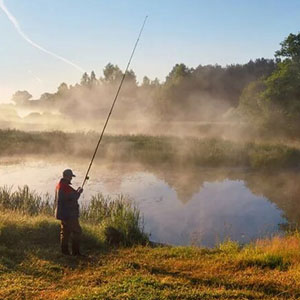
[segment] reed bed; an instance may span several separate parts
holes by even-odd
[[[81,208],[81,214],[80,218],[82,222],[93,226],[93,229],[106,236],[106,239],[116,244],[131,245],[138,243],[148,243],[148,237],[144,232],[143,219],[133,201],[122,195],[117,196],[113,199],[108,196],[106,197],[101,194],[97,194],[92,197],[90,202]],[[30,191],[29,186],[19,187],[14,192],[11,187],[0,187],[0,210],[5,211],[9,211],[31,216],[45,215],[46,216],[54,216],[55,205],[53,200],[49,194],[39,195],[34,191]]]
[[[300,149],[280,143],[252,142],[239,142],[217,138],[199,138],[187,137],[183,138],[172,136],[130,135],[106,135],[103,139],[101,146],[101,154],[98,158],[104,160],[135,162],[151,165],[155,165],[167,164],[174,166],[180,165],[187,166],[185,165],[212,167],[244,167],[254,169],[294,168],[300,166]],[[59,131],[45,132],[26,132],[15,130],[0,130],[0,157],[6,155],[63,155],[68,154],[69,157],[80,158],[90,158],[94,150],[98,137],[97,132],[79,133],[67,133]]]

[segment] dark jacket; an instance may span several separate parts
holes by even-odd
[[[55,194],[55,217],[60,220],[66,220],[70,219],[79,218],[79,207],[78,200],[80,196],[80,193],[79,193],[74,189],[70,186],[70,182],[66,179],[62,178],[58,184],[57,183]]]

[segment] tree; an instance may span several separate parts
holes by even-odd
[[[135,72],[132,70],[130,70],[126,72],[126,76],[125,79],[126,83],[130,85],[132,87],[137,87],[137,84]]]
[[[155,79],[150,82],[150,85],[154,87],[159,87],[160,86],[160,82],[158,78],[156,77]]]
[[[150,85],[150,79],[146,76],[143,77],[142,86],[145,87],[149,87]]]
[[[264,93],[264,96],[267,101],[281,107],[285,112],[291,112],[296,113],[295,108],[300,114],[300,64],[292,61],[287,60],[279,63],[278,68],[274,71],[272,75],[266,79],[266,89]]]
[[[260,85],[250,84],[244,91],[240,100],[239,108],[246,114],[254,116],[259,114],[264,128],[274,131],[286,134],[298,134],[298,130],[300,123],[300,34],[290,34],[281,44],[281,49],[275,52],[275,56],[284,60],[278,60],[276,67],[272,74],[266,78],[262,79]],[[261,109],[263,106],[263,114]]]
[[[176,64],[166,78],[166,82],[162,87],[161,91],[159,91],[160,97],[164,103],[164,107],[170,106],[169,112],[171,108],[179,112],[183,106],[185,106],[188,93],[190,93],[190,88],[189,83],[191,78],[190,77],[192,70],[187,67],[186,65],[181,63],[182,64]]]
[[[191,73],[192,70],[188,68],[185,64],[181,63],[182,64],[176,64],[173,68],[169,74],[166,78],[166,83],[173,83],[177,84],[178,83],[184,78],[188,77]]]
[[[58,95],[63,96],[61,95],[65,95],[68,91],[68,86],[67,84],[63,82],[63,83],[60,84],[58,88],[58,92],[57,90]]]
[[[253,120],[257,121],[261,119],[263,119],[266,106],[267,103],[264,101],[262,96],[265,89],[265,85],[263,80],[259,80],[257,81],[251,82],[243,91],[241,95],[238,110],[242,115],[247,117],[247,119],[253,121]]]
[[[28,102],[32,97],[32,95],[27,91],[17,91],[17,92],[13,94],[12,99],[12,101],[16,103],[18,105],[23,105],[27,103],[25,102]]]
[[[284,41],[280,43],[281,47],[281,49],[277,51],[276,50],[275,56],[278,58],[283,57],[287,59],[290,59],[294,61],[300,61],[300,33],[296,34],[292,34],[292,32]]]
[[[277,69],[273,72],[271,76],[266,79],[266,90],[264,94],[266,100],[279,106],[283,109],[285,113],[289,114],[290,113],[300,112],[300,33],[296,34],[290,34],[281,44],[281,49],[275,52],[276,57],[281,57],[285,58],[282,62],[278,63]]]
[[[51,99],[54,95],[50,93],[46,93],[48,92],[44,93],[40,96],[40,100],[42,101],[46,101]]]
[[[117,81],[119,82],[121,79],[123,75],[122,71],[120,69],[117,65],[114,65],[110,63],[108,63],[105,67],[103,71],[104,79],[105,82],[110,83],[114,83]]]
[[[90,77],[90,86],[93,87],[97,85],[98,83],[98,79],[97,81],[96,75],[94,71],[92,71]]]
[[[90,84],[91,79],[90,79],[89,75],[85,72],[82,77],[81,80],[80,84],[83,86],[88,87]]]

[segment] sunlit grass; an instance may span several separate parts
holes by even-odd
[[[300,236],[298,232],[291,232],[283,237],[276,236],[268,239],[262,239],[243,246],[235,241],[228,240],[212,248],[157,246],[147,244],[147,238],[143,233],[141,216],[130,200],[120,196],[114,199],[106,198],[99,194],[93,197],[90,205],[82,208],[81,224],[83,228],[82,249],[89,256],[84,259],[61,256],[59,246],[59,222],[53,216],[52,202],[35,193],[30,191],[28,187],[20,188],[15,191],[5,187],[0,189],[0,299],[152,299],[298,299],[300,295]],[[115,228],[121,235],[120,243],[110,247],[107,242],[106,228]]]
[[[212,249],[193,247],[163,247],[135,246],[128,248],[119,247],[111,250],[105,246],[97,232],[93,231],[93,225],[83,224],[84,250],[90,256],[85,259],[60,256],[58,243],[59,223],[51,217],[43,215],[32,216],[16,213],[0,212],[0,299],[152,299],[293,299],[300,297],[299,270],[300,237],[296,234],[259,241],[242,247],[234,241],[228,241]],[[283,244],[283,250],[279,245]]]
[[[139,211],[136,207],[133,202],[129,199],[121,195],[112,200],[109,196],[105,197],[101,194],[94,195],[89,203],[81,208],[81,221],[89,225],[90,230],[97,232],[102,236],[117,244],[130,245],[137,243],[147,243],[148,239],[147,235],[143,232],[143,221]],[[46,216],[54,216],[54,202],[48,194],[41,196],[34,191],[30,191],[28,186],[18,187],[16,191],[12,191],[12,187],[0,187],[0,210],[7,211],[16,212],[20,214],[31,216],[45,215]]]

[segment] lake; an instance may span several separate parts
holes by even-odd
[[[242,243],[247,243],[258,238],[268,237],[277,234],[282,234],[282,228],[291,223],[296,224],[300,218],[298,203],[300,192],[297,183],[300,177],[296,172],[266,173],[255,173],[240,169],[193,168],[177,170],[176,166],[170,167],[145,166],[140,164],[112,163],[106,163],[97,160],[90,171],[90,179],[86,184],[80,202],[87,203],[92,195],[100,192],[104,194],[113,196],[122,193],[132,198],[140,210],[144,218],[144,230],[149,234],[152,241],[175,245],[197,245],[211,247],[229,238]],[[88,160],[75,161],[40,157],[38,158],[2,158],[0,164],[0,186],[6,185],[16,187],[26,185],[40,194],[48,193],[53,196],[56,183],[60,179],[62,171],[67,168],[72,168],[77,177],[72,181],[75,188],[81,185],[88,165]]]

